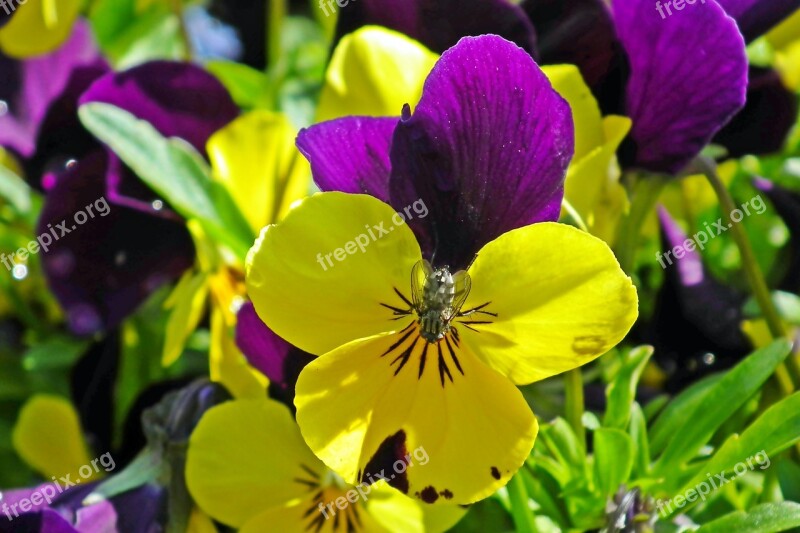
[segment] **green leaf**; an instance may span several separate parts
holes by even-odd
[[[209,235],[227,245],[239,257],[244,258],[255,237],[250,228],[224,187],[211,179],[209,169],[204,159],[188,143],[176,138],[166,139],[155,130],[152,125],[115,106],[101,103],[92,103],[81,106],[79,113],[82,123],[99,139],[108,145],[148,186],[161,196],[180,214],[188,219],[194,218],[198,220]]]
[[[706,524],[699,528],[695,533],[751,533],[755,531],[762,533],[769,533],[783,531],[800,526],[800,504],[793,502],[781,502],[779,503],[767,503],[754,507],[748,512],[740,511],[724,516]]]
[[[694,410],[703,403],[705,396],[714,385],[721,380],[724,374],[714,374],[699,381],[686,389],[679,395],[667,403],[665,409],[659,414],[651,428],[649,435],[652,456],[657,456],[664,450],[669,442],[674,436],[678,427],[685,422],[686,413]],[[644,409],[647,413],[647,405]]]
[[[651,460],[647,430],[647,424],[644,413],[637,402],[633,402],[631,412],[631,417],[628,431],[634,446],[634,471],[637,477],[645,477],[649,475],[649,471]]]
[[[23,367],[26,371],[35,372],[58,369],[67,370],[72,367],[75,363],[87,350],[89,346],[89,341],[79,340],[67,337],[54,337],[32,347],[23,355]]]
[[[9,169],[0,164],[0,198],[4,199],[20,214],[28,213],[32,209],[31,189],[24,180]]]
[[[693,457],[709,440],[720,426],[755,393],[774,372],[776,367],[784,360],[791,350],[791,344],[783,338],[750,355],[703,393],[701,402],[684,411],[682,423],[675,424],[674,431],[669,443],[653,469],[655,475],[667,476]]]
[[[227,61],[211,61],[206,64],[206,68],[225,86],[238,106],[245,109],[260,108],[269,108],[270,104],[269,79],[264,73],[243,64]]]
[[[536,531],[535,520],[533,513],[530,506],[530,501],[523,476],[527,476],[531,475],[524,469],[520,469],[510,480],[507,487],[510,505],[510,510],[516,531]]]
[[[684,489],[695,486],[699,481],[705,480],[707,472],[713,474],[733,471],[735,466],[740,463],[748,466],[748,470],[754,470],[757,465],[762,471],[771,465],[769,457],[777,454],[800,440],[800,392],[792,395],[771,406],[740,435],[731,435],[709,460],[697,476],[685,484]],[[748,459],[751,464],[745,464]]]
[[[601,428],[594,432],[594,468],[597,487],[604,495],[609,496],[617,492],[621,484],[627,481],[632,470],[634,460],[633,451],[633,444],[628,434],[621,430],[609,428]]]
[[[800,501],[800,465],[785,456],[778,461],[778,465],[776,465],[781,492],[785,500]]]
[[[622,366],[606,389],[607,407],[603,422],[604,427],[623,429],[625,428],[631,415],[631,409],[640,376],[653,353],[653,348],[649,346],[640,346],[629,351],[625,356]]]

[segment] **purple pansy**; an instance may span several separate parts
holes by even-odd
[[[778,264],[781,271],[780,279],[777,288],[800,295],[800,193],[783,188],[763,178],[756,178],[753,185],[768,197],[777,212],[789,230],[790,239],[787,250],[787,257]]]
[[[269,396],[285,404],[294,411],[294,398],[297,379],[301,371],[315,356],[301,350],[282,339],[269,329],[257,315],[252,303],[248,302],[242,306],[237,315],[236,338],[236,343],[251,365],[262,373],[270,380],[269,389]]]
[[[183,221],[131,172],[117,157],[91,138],[78,121],[76,112],[79,103],[102,102],[116,105],[153,124],[163,135],[183,138],[203,153],[207,138],[236,117],[238,110],[225,89],[217,80],[196,65],[158,61],[141,65],[125,72],[105,74],[80,90],[65,92],[49,110],[40,134],[33,168],[43,168],[46,199],[37,229],[38,235],[55,231],[52,245],[42,258],[49,285],[64,309],[71,329],[78,334],[89,334],[114,328],[158,287],[177,278],[194,262],[194,246]],[[75,214],[94,205],[94,215],[82,224],[75,224]]]
[[[95,77],[109,69],[95,45],[88,23],[79,20],[75,25],[71,37],[57,50],[43,56],[18,61],[0,54],[0,107],[5,112],[0,112],[0,145],[13,150],[23,158],[32,157],[37,147],[36,140],[41,124],[52,104],[61,94],[67,91],[71,80],[74,87],[80,82],[74,78],[86,78],[89,74],[75,74],[83,69],[87,72],[96,72]]]
[[[86,485],[70,487],[63,491],[64,486],[47,483],[33,488],[5,491],[0,509],[0,533],[93,533],[99,531],[114,533],[143,533],[163,530],[166,523],[166,489],[152,485],[144,485],[116,496],[89,504],[83,504],[84,499],[99,485],[98,481]],[[29,506],[33,495],[38,504]],[[21,504],[28,508],[28,512],[21,512]],[[43,499],[45,495],[50,496],[50,503]]]
[[[651,322],[643,328],[641,341],[652,344],[655,348],[655,359],[668,375],[667,388],[674,391],[683,388],[693,381],[709,373],[731,367],[750,352],[751,347],[740,326],[743,316],[741,309],[744,297],[713,278],[703,264],[700,253],[695,249],[683,248],[688,237],[663,207],[659,207],[659,215],[664,253],[658,260],[664,265],[665,279],[656,300],[656,306]],[[679,246],[685,251],[680,259],[665,252]]]
[[[348,117],[315,125],[300,132],[296,145],[309,160],[316,183],[323,191],[365,192],[390,203],[398,212],[417,213],[407,220],[422,248],[424,257],[457,270],[467,266],[477,251],[485,244],[509,230],[537,222],[557,220],[560,211],[565,172],[573,153],[573,127],[569,105],[557,94],[536,64],[522,49],[495,35],[461,39],[458,45],[444,53],[428,77],[421,100],[412,116],[406,107],[400,119]]]
[[[340,9],[334,43],[338,42],[341,37],[365,25],[378,25],[388,27],[414,38],[439,54],[456,44],[462,36],[489,34],[501,35],[529,52],[534,54],[536,38],[530,22],[520,8],[507,0],[360,0],[350,2]],[[324,2],[320,5],[335,5],[335,2]]]
[[[672,11],[672,16],[661,16],[652,0],[616,0],[610,9],[603,0],[528,0],[520,5],[536,29],[538,44],[533,54],[544,64],[571,63],[578,66],[604,112],[626,114],[634,121],[630,137],[622,153],[622,163],[628,167],[639,167],[658,172],[677,173],[696,155],[744,104],[747,79],[747,64],[743,39],[735,23],[714,0],[691,6],[693,13]],[[367,6],[345,8],[340,19],[340,33],[369,23],[383,25],[408,34],[431,46],[426,34],[473,35],[479,32],[465,23],[447,24],[436,18],[418,21],[405,13],[423,12],[429,2],[422,0],[403,1],[403,10],[390,9],[376,0]],[[494,33],[514,40],[507,27],[487,17],[479,33]]]

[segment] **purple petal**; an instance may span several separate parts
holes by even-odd
[[[366,25],[379,25],[401,32],[417,40],[435,52],[440,53],[456,44],[461,37],[488,34],[500,35],[517,44],[530,53],[534,54],[536,37],[533,27],[523,11],[507,0],[353,0],[340,9],[335,44],[344,35]]]
[[[745,39],[749,42],[765,33],[795,11],[800,8],[800,0],[717,0],[727,13],[735,19]]]
[[[388,187],[390,172],[389,152],[393,134],[399,118],[348,117],[321,123],[300,131],[297,140],[298,149],[310,162],[315,183],[324,191],[335,191],[370,194],[383,201],[388,202]]]
[[[526,52],[498,36],[465,37],[439,60],[426,81],[421,100],[412,117],[407,109],[395,132],[392,150],[391,205],[399,211],[421,200],[431,215],[409,221],[421,245],[425,256],[456,269],[465,267],[482,246],[507,231],[536,222],[556,220],[560,212],[565,172],[574,151],[573,125],[569,106],[552,88],[548,80]]]
[[[747,154],[769,154],[780,150],[796,120],[798,112],[797,98],[793,92],[786,88],[777,72],[771,69],[751,66],[746,105],[714,138],[715,143],[725,146],[732,157],[740,157]]]
[[[750,346],[740,327],[742,318],[741,307],[744,297],[720,283],[709,275],[697,250],[690,251],[683,246],[687,237],[663,207],[659,207],[664,249],[665,281],[657,297],[655,312],[644,341],[654,344],[656,361],[669,373],[668,388],[672,390],[682,389],[691,382],[711,372],[732,366],[750,352]],[[680,245],[686,252],[680,260],[666,252]]]
[[[194,246],[186,228],[181,224],[117,205],[104,204],[106,192],[105,177],[109,170],[108,157],[99,149],[59,175],[48,177],[54,183],[47,193],[37,229],[39,235],[56,235],[49,250],[41,250],[43,267],[50,287],[65,311],[70,328],[77,334],[90,334],[115,327],[161,285],[176,279],[194,263]],[[95,215],[80,225],[75,216],[80,212],[85,216],[91,203]],[[69,234],[62,235],[61,222]]]
[[[8,109],[6,114],[0,114],[0,145],[12,148],[25,158],[33,154],[35,147],[35,137],[52,101],[64,91],[74,70],[80,67],[108,68],[101,58],[92,36],[88,23],[79,20],[75,25],[71,37],[57,50],[49,54],[20,62],[12,60],[0,54],[0,100],[5,101]]]
[[[4,514],[0,514],[0,533],[81,533],[71,525],[58,513],[50,509],[45,509],[39,512],[32,512],[26,513],[14,518],[13,521],[9,521]]]
[[[190,143],[201,153],[205,153],[205,143],[211,135],[234,119],[238,114],[238,109],[225,88],[216,78],[199,67],[191,64],[166,61],[152,61],[123,72],[111,73],[97,80],[81,98],[79,103],[100,102],[115,105],[152,124],[162,135],[179,137]]]
[[[800,295],[800,193],[788,190],[778,186],[769,181],[762,178],[757,178],[753,181],[755,187],[766,195],[789,230],[790,238],[788,249],[788,257],[779,263],[779,267],[784,272],[778,285],[778,289],[794,293]]]
[[[633,121],[631,136],[634,145],[623,154],[626,164],[639,166],[649,170],[677,173],[710,141],[713,136],[744,105],[747,82],[747,61],[742,37],[735,23],[716,2],[683,4],[686,12],[673,11],[671,17],[664,12],[663,19],[651,0],[615,0],[613,4],[617,32],[629,58],[631,72],[626,91],[626,113]]]
[[[622,96],[627,75],[627,59],[617,36],[610,10],[603,0],[525,0],[521,5],[536,29],[540,64],[574,64],[579,68],[583,77],[595,96],[605,114],[622,112]]]
[[[237,318],[236,343],[251,365],[268,377],[270,381],[270,396],[294,409],[293,402],[297,378],[304,367],[315,357],[295,347],[278,336],[264,324],[257,314],[252,303],[248,302],[241,307]]]

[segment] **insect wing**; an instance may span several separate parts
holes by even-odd
[[[418,310],[418,311],[422,309],[424,298],[424,289],[427,278],[433,271],[433,269],[429,262],[425,260],[421,260],[413,266],[411,276],[412,302],[414,309]]]
[[[471,289],[471,279],[466,270],[457,271],[453,276],[455,290],[453,302],[452,306],[448,314],[448,320],[452,320],[457,315],[464,304],[468,296]]]

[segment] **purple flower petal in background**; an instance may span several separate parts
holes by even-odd
[[[126,207],[105,202],[106,188],[106,175],[129,172],[99,149],[75,163],[69,169],[57,176],[47,177],[53,184],[47,194],[36,233],[58,236],[42,255],[42,263],[50,287],[65,311],[70,328],[77,334],[91,334],[115,327],[156,289],[165,283],[176,279],[194,262],[194,246],[190,236],[183,224]],[[78,226],[73,216],[78,212],[86,213],[87,205],[92,205],[95,216]],[[69,233],[62,236],[58,226],[63,220]]]
[[[236,343],[251,365],[270,379],[269,390],[270,397],[284,403],[294,411],[294,403],[295,387],[298,376],[304,367],[316,357],[297,348],[280,338],[265,325],[258,316],[251,302],[247,302],[241,308],[237,316]]]
[[[574,150],[574,134],[570,108],[525,51],[497,36],[466,37],[441,57],[426,81],[421,99],[413,115],[406,109],[395,133],[391,150],[392,174],[390,184],[391,205],[399,211],[422,200],[430,214],[409,220],[426,257],[456,269],[465,268],[483,245],[509,230],[537,222],[556,220],[560,213],[565,173]]]
[[[768,31],[793,12],[800,9],[800,0],[717,0],[727,13],[735,19],[747,42],[751,41]]]
[[[347,117],[317,124],[312,128],[302,130],[298,135],[297,144],[299,151],[309,159],[316,184],[324,191],[336,191],[369,194],[388,203],[391,167],[389,153],[393,134],[400,118]]]
[[[789,230],[790,238],[787,252],[789,256],[777,265],[782,271],[777,289],[800,294],[800,193],[782,188],[763,178],[756,178],[753,182],[755,187],[766,195]]]
[[[627,58],[617,37],[613,19],[609,8],[603,0],[526,0],[520,5],[536,28],[538,55],[541,64],[574,64],[578,67],[586,83],[590,87],[604,114],[622,114],[624,88],[628,73]]]
[[[152,61],[126,71],[111,73],[97,80],[80,98],[80,105],[92,102],[101,102],[117,106],[152,124],[163,135],[180,137],[194,146],[199,152],[204,153],[206,142],[211,135],[234,119],[239,111],[226,89],[216,78],[201,68],[191,64],[167,61]]]
[[[715,137],[713,142],[725,146],[732,157],[740,157],[747,154],[767,154],[780,151],[791,129],[794,125],[798,112],[798,103],[796,95],[784,85],[776,70],[752,66],[749,68],[750,76],[747,92],[747,101],[745,106]]]
[[[532,25],[520,8],[507,0],[360,0],[349,2],[339,13],[334,45],[345,35],[365,25],[377,25],[387,27],[410,36],[439,54],[456,44],[461,37],[488,34],[497,34],[517,44],[531,54],[535,53],[535,34]]]
[[[58,50],[46,55],[22,61],[13,60],[0,54],[0,137],[0,145],[10,148],[23,157],[30,157],[35,150],[35,142],[41,121],[44,119],[50,105],[65,90],[74,71],[82,66],[97,69],[107,68],[94,42],[88,23],[79,20],[75,25],[71,36]]]
[[[659,207],[659,216],[661,225],[664,254],[661,258],[665,267],[665,281],[658,294],[653,318],[643,331],[641,341],[653,344],[655,361],[668,373],[667,390],[680,390],[699,378],[712,372],[731,367],[750,352],[751,346],[739,327],[743,316],[741,310],[744,297],[712,278],[704,266],[699,251],[685,248],[685,255],[679,260],[674,255],[666,256],[666,251],[683,245],[688,237],[663,207]]]
[[[675,173],[681,170],[744,105],[747,82],[747,62],[743,39],[734,21],[714,2],[690,5],[691,13],[675,13],[662,19],[651,0],[615,0],[612,5],[618,34],[629,58],[630,74],[626,90],[626,113],[633,121],[631,133],[632,143],[623,154],[624,163],[655,171]]]

